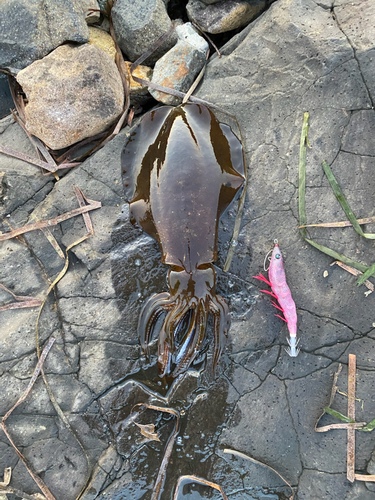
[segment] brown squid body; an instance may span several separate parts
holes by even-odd
[[[148,113],[130,135],[122,153],[122,175],[126,194],[130,203],[130,215],[132,223],[138,223],[142,229],[159,242],[163,262],[171,267],[168,274],[169,291],[152,296],[146,303],[141,313],[138,328],[142,349],[148,356],[148,346],[156,323],[161,313],[166,314],[159,333],[158,350],[159,376],[170,375],[174,377],[188,368],[200,350],[206,333],[208,316],[212,314],[214,322],[214,366],[216,366],[224,346],[230,322],[228,307],[223,298],[215,294],[215,272],[212,264],[217,258],[217,239],[218,221],[244,182],[244,163],[241,143],[228,126],[219,122],[211,111],[202,105],[188,103],[177,107],[163,107]]]

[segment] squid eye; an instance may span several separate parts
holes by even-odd
[[[276,254],[275,257],[276,259],[280,259],[281,257],[281,255],[280,254]]]

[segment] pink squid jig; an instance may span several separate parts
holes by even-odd
[[[289,334],[289,338],[286,339],[290,347],[285,351],[292,357],[296,357],[301,349],[298,347],[299,339],[297,341],[297,316],[295,303],[292,297],[290,289],[286,281],[286,279],[282,255],[278,245],[278,240],[275,239],[268,272],[269,281],[261,273],[257,276],[252,276],[266,283],[271,287],[272,291],[262,290],[260,291],[267,293],[273,297],[278,301],[279,305],[274,301],[271,303],[284,314],[284,317],[276,315],[287,323]]]

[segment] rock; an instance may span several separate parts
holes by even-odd
[[[302,240],[298,228],[298,178],[299,144],[303,114],[308,109],[310,116],[306,206],[308,222],[325,222],[345,217],[323,173],[321,163],[326,157],[358,218],[370,215],[374,190],[374,116],[370,64],[363,66],[360,56],[370,61],[373,48],[358,46],[358,35],[347,28],[361,20],[363,37],[373,29],[375,18],[365,1],[337,0],[332,11],[322,7],[329,0],[280,0],[222,48],[223,57],[212,56],[197,96],[215,103],[237,116],[244,137],[249,176],[244,214],[239,240],[229,273],[221,272],[228,248],[236,210],[233,204],[219,222],[217,291],[228,300],[232,318],[227,344],[214,379],[209,358],[205,370],[188,372],[176,391],[173,387],[154,398],[149,391],[162,391],[154,380],[157,368],[154,342],[149,365],[139,353],[137,325],[142,307],[149,296],[166,290],[167,267],[161,263],[158,243],[131,225],[121,182],[120,155],[129,131],[125,128],[106,146],[56,182],[24,162],[1,155],[2,188],[4,192],[1,221],[3,231],[33,218],[56,216],[78,206],[73,187],[77,184],[88,198],[102,201],[103,208],[90,213],[96,235],[71,250],[68,272],[57,285],[42,314],[41,337],[44,342],[52,333],[58,338],[46,360],[47,377],[60,403],[89,453],[95,474],[86,499],[148,498],[176,419],[150,409],[132,414],[133,404],[148,402],[180,410],[180,429],[168,467],[162,498],[171,498],[180,472],[196,474],[221,484],[229,499],[290,498],[290,492],[274,472],[221,451],[224,446],[234,448],[276,467],[293,485],[302,500],[342,498],[346,500],[374,500],[375,495],[363,481],[350,484],[346,479],[346,440],[345,431],[314,432],[315,422],[328,402],[338,361],[345,364],[337,382],[340,392],[347,392],[347,353],[357,354],[356,396],[364,401],[356,402],[356,420],[370,422],[375,415],[374,384],[375,340],[373,294],[364,298],[365,287],[355,287],[356,278],[337,266],[329,267],[331,259]],[[40,377],[29,396],[8,420],[14,440],[24,446],[26,455],[58,498],[74,500],[87,475],[82,451],[65,435]],[[0,311],[0,414],[4,415],[26,388],[35,362],[35,310]],[[21,239],[0,243],[0,281],[18,294],[43,295],[63,264],[40,231]],[[252,278],[262,270],[264,258],[277,236],[282,249],[288,282],[297,305],[302,352],[294,360],[284,352],[286,329],[259,283]],[[309,229],[310,237],[360,262],[371,264],[374,260],[373,242],[360,238],[351,228]],[[31,494],[38,489],[5,437],[0,431],[0,475],[6,466],[14,467],[12,485]],[[374,472],[375,433],[356,433],[356,470]],[[22,130],[9,117],[0,121],[0,142],[29,154],[35,154]],[[53,232],[62,248],[86,233],[81,215],[59,225]],[[154,423],[162,441],[145,443],[135,423]],[[180,491],[184,496],[207,497],[212,492],[185,482]],[[347,398],[337,393],[332,407],[346,414]],[[323,416],[321,425],[335,421],[329,415]],[[0,293],[0,305],[10,298]],[[341,24],[334,17],[338,5]],[[225,121],[238,131],[229,116]]]
[[[14,108],[14,105],[9,86],[7,77],[3,74],[0,74],[0,119],[5,116],[10,114],[10,110]]]
[[[150,99],[149,87],[147,85],[143,85],[139,83],[134,80],[130,73],[131,62],[125,61],[127,71],[130,77],[130,99],[132,104],[137,103],[141,104],[145,102]],[[151,80],[152,78],[153,71],[149,66],[140,65],[134,70],[133,75],[139,78],[147,80]]]
[[[103,50],[115,61],[116,48],[115,43],[111,36],[105,31],[99,28],[89,27],[90,36],[88,43],[94,45]]]
[[[162,58],[158,60],[155,66],[151,82],[183,92],[187,92],[199,72],[203,67],[206,61],[206,54],[208,50],[208,43],[195,31],[190,23],[187,23],[182,26],[178,26],[176,29],[179,39],[176,45],[165,54]],[[166,93],[155,90],[150,87],[149,92],[155,99],[168,105],[177,105],[181,103],[181,99]]]
[[[148,0],[140,2],[135,2],[132,0],[118,0],[115,6],[112,10],[112,19],[117,41],[120,47],[129,59],[133,62],[155,44],[156,40],[162,35],[170,29],[172,22],[167,13],[165,4],[163,0]],[[172,32],[168,39],[151,55],[146,59],[145,63],[149,65],[153,64],[175,44],[177,40],[177,35]]]
[[[189,19],[199,25],[201,29],[213,34],[221,33],[245,26],[258,14],[266,7],[266,0],[222,0],[216,3],[207,1],[193,0],[189,0],[187,7],[187,11]]]
[[[3,0],[0,4],[0,67],[12,68],[15,72],[29,65],[34,61],[43,57],[63,43],[68,41],[82,43],[87,42],[89,37],[88,27],[85,21],[85,14],[81,0]]]
[[[85,16],[87,24],[92,24],[97,23],[100,19],[100,11],[99,13],[100,8],[98,3],[97,0],[82,0],[83,8],[85,12]]]
[[[98,463],[92,473],[90,481],[81,497],[82,500],[93,500],[97,498],[98,494],[102,489],[116,463],[119,458],[118,454],[114,447],[111,444],[102,454],[99,459]]]
[[[28,215],[53,187],[51,177],[43,175],[39,168],[23,161],[22,160],[1,154],[0,181],[0,220],[9,215],[5,220],[15,227],[18,227],[25,223]],[[37,157],[36,152],[26,134],[22,129],[14,120],[12,116],[9,116],[0,121],[0,144],[6,146],[35,158]],[[10,229],[4,222],[0,222],[0,231],[6,232]]]
[[[35,62],[18,74],[17,79],[29,99],[25,109],[26,123],[29,132],[40,138],[52,149],[60,149],[103,131],[109,127],[122,112],[124,99],[122,83],[116,65],[104,51],[90,44],[75,46],[67,44],[60,47],[41,60]]]

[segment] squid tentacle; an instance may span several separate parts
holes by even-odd
[[[213,370],[215,370],[224,348],[228,336],[227,334],[230,324],[230,315],[228,306],[224,298],[220,296],[213,296],[210,306],[210,310],[214,317],[214,323],[213,327],[214,337],[214,347],[213,366]]]
[[[190,326],[189,331],[186,336],[176,360],[176,366],[172,375],[174,378],[187,369],[194,360],[201,347],[206,333],[208,313],[206,305],[204,300],[200,300],[196,303],[195,312],[195,316]]]
[[[156,294],[150,297],[144,306],[141,312],[138,324],[138,331],[142,350],[149,358],[149,345],[151,336],[157,319],[161,313],[170,308],[173,303],[170,298],[170,295],[167,291],[162,293]]]
[[[185,313],[189,308],[184,300],[180,300],[178,296],[174,303],[174,306],[168,313],[159,332],[158,351],[158,358],[159,374],[162,378],[169,370],[171,362],[171,357],[174,351],[174,326],[179,323]]]

